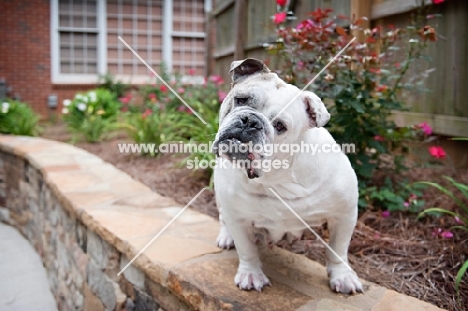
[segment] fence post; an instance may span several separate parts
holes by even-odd
[[[370,24],[371,12],[371,0],[351,0],[351,16],[352,20],[356,20],[362,17],[366,17],[369,19],[364,23],[359,25],[361,29],[362,28],[369,28]],[[363,32],[357,29],[356,29],[352,31],[352,33],[356,38],[357,40],[361,42],[364,40],[364,36]]]
[[[246,0],[235,0],[235,12],[234,19],[235,17],[234,28],[235,47],[234,52],[234,60],[239,60],[245,58],[245,43],[247,27],[247,9]]]

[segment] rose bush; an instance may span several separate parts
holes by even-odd
[[[295,27],[285,27],[283,23],[278,23],[276,43],[268,46],[269,51],[279,56],[283,66],[279,73],[287,82],[303,87],[333,59],[353,38],[352,32],[359,31],[363,34],[363,42],[355,41],[318,76],[310,87],[326,104],[332,116],[328,128],[338,143],[355,143],[356,152],[348,156],[358,176],[360,192],[360,206],[364,207],[370,204],[395,210],[406,208],[404,204],[410,195],[403,185],[392,177],[387,178],[384,183],[378,186],[373,185],[372,178],[377,170],[385,170],[391,176],[405,168],[403,160],[408,148],[408,142],[421,139],[429,134],[428,125],[419,126],[397,127],[390,117],[391,112],[408,110],[401,92],[408,90],[413,90],[431,70],[424,71],[418,76],[406,77],[409,68],[424,57],[424,51],[429,43],[437,39],[434,28],[427,25],[424,18],[421,25],[414,23],[403,29],[390,26],[386,28],[379,26],[371,29],[363,28],[364,19],[352,21],[343,16],[332,16],[332,9],[317,9],[309,14],[309,18],[299,22]],[[340,27],[347,22],[349,27]],[[389,157],[393,160],[389,164]]]

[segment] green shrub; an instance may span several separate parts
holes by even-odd
[[[84,93],[76,94],[72,101],[65,101],[63,111],[64,116],[63,118],[68,128],[73,134],[75,140],[83,137],[90,142],[96,142],[101,140],[103,135],[111,130],[116,128],[117,115],[120,109],[120,104],[115,95],[108,90],[104,89],[97,89]]]
[[[158,109],[148,109],[142,113],[130,113],[126,114],[126,123],[124,126],[127,130],[131,139],[136,143],[143,144],[154,144],[157,146],[167,142],[174,142],[183,140],[189,134],[178,128],[183,122],[180,114],[172,111],[166,111]],[[142,153],[154,156],[160,156],[152,151],[148,151]]]
[[[220,103],[226,95],[222,87],[224,82],[220,76],[207,77],[203,83],[195,83],[189,84],[185,83],[180,75],[175,75],[172,79],[168,74],[163,72],[162,76],[165,81],[170,81],[170,87],[180,95],[186,102],[207,124],[205,125],[177,96],[173,94],[167,86],[161,83],[157,84],[151,82],[140,89],[142,95],[144,99],[144,104],[141,111],[135,113],[135,107],[127,106],[130,113],[126,113],[127,123],[126,127],[132,139],[137,143],[154,144],[158,145],[169,142],[181,142],[193,144],[209,144],[215,137],[218,127],[218,116]],[[215,158],[209,149],[202,153],[197,147],[197,152],[191,153],[180,162],[181,166],[186,165],[187,161],[197,159],[202,160],[211,160]],[[207,174],[211,176],[213,169],[207,168]]]
[[[403,197],[398,198],[388,193],[393,192],[397,197],[402,190],[399,184],[389,179],[382,190],[375,188],[373,195],[369,195],[369,188],[376,170],[387,170],[394,174],[405,168],[402,160],[408,149],[407,142],[421,137],[417,127],[398,128],[389,117],[393,111],[402,111],[407,109],[400,96],[402,90],[414,88],[429,72],[422,72],[421,76],[404,80],[409,68],[417,61],[424,58],[423,52],[429,41],[435,41],[435,30],[429,26],[419,27],[411,25],[404,29],[378,27],[371,29],[362,29],[358,26],[364,21],[360,19],[349,27],[364,32],[364,43],[355,41],[318,77],[310,87],[326,104],[332,116],[327,127],[338,143],[355,143],[355,153],[348,156],[358,176],[360,192],[360,207],[364,207],[377,201],[384,206],[388,205],[395,209],[395,205],[405,201]],[[300,22],[297,26],[286,28],[279,25],[277,43],[268,49],[279,56],[285,68],[280,73],[286,81],[303,87],[333,59],[337,53],[351,41],[350,31],[337,25],[343,25],[343,17],[332,18],[329,10],[317,10],[310,13],[310,18]]]
[[[189,134],[185,139],[186,142],[193,144],[203,144],[208,145],[214,140],[218,130],[219,116],[219,101],[216,99],[212,99],[211,101],[207,100],[202,102],[197,100],[195,101],[189,101],[190,106],[208,123],[206,125],[202,124],[200,120],[194,115],[187,112],[183,115],[183,122],[181,122],[187,130]],[[199,161],[206,160],[208,162],[215,159],[215,155],[209,150],[206,151],[198,149],[186,157],[181,163],[181,165],[185,165],[190,160],[198,159]],[[206,169],[207,173],[210,177],[210,186],[212,183],[212,177],[213,169],[209,167]]]
[[[40,118],[30,107],[30,106],[22,102],[8,99],[1,104],[0,111],[0,133],[18,135],[35,136],[39,134],[40,130],[38,126],[38,122]]]

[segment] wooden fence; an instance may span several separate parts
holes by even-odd
[[[452,136],[468,136],[468,0],[448,0],[431,8],[433,13],[442,14],[442,18],[437,19],[437,30],[440,36],[438,42],[429,46],[428,53],[432,60],[424,69],[435,68],[425,84],[430,91],[409,100],[410,112],[394,114],[396,120],[400,125],[417,123],[425,121],[432,125],[436,133]],[[229,80],[228,74],[230,63],[235,60],[253,57],[265,60],[270,59],[262,44],[274,41],[274,25],[271,18],[276,12],[276,0],[214,0],[214,8],[209,17],[215,25],[216,36],[213,47],[207,57],[215,61],[211,70]],[[370,17],[370,26],[393,24],[398,27],[407,25],[412,12],[421,0],[290,0],[289,4],[298,20],[306,19],[307,13],[317,8],[332,8],[336,14],[359,17],[364,16]],[[274,63],[269,66],[274,69]],[[425,1],[430,4],[430,0]]]

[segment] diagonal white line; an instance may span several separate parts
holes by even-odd
[[[286,110],[293,101],[297,99],[297,97],[315,81],[332,63],[356,40],[356,37],[353,37],[347,44],[344,48],[339,51],[327,64],[324,68],[323,68],[307,83],[305,87],[302,88],[300,92],[299,92],[279,111],[273,118],[270,122],[273,122],[282,112]]]
[[[270,187],[269,189],[286,207],[304,224],[316,237],[319,240],[340,260],[348,269],[354,273],[355,273],[353,269],[349,266],[349,264],[342,259],[324,240],[320,237],[321,236],[314,231],[297,213],[284,201],[274,189]]]
[[[117,274],[119,277],[121,273],[131,265],[134,261],[138,257],[155,241],[171,224],[188,208],[197,198],[200,195],[207,189],[203,187],[195,197],[190,200],[185,207],[176,214],[171,221],[164,226],[157,234],[157,235],[150,240],[137,255],[133,256],[135,257]]]
[[[162,79],[156,71],[150,67],[148,63],[135,51],[133,50],[131,46],[127,44],[125,40],[119,36],[118,35],[119,40],[129,49],[130,49],[133,54],[155,75],[179,100],[197,117],[198,117],[203,124],[207,125],[207,123],[190,105],[186,103],[174,89],[163,79]]]

